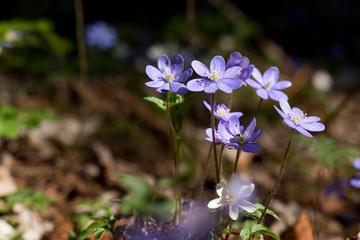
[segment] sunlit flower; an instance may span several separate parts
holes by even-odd
[[[277,111],[283,118],[283,122],[288,126],[296,130],[303,135],[308,137],[312,137],[312,135],[307,131],[319,132],[324,130],[325,128],[324,124],[317,122],[321,120],[319,119],[321,118],[314,116],[307,116],[303,111],[296,107],[291,108],[289,104],[285,99],[281,98],[279,102],[280,104],[281,110],[279,109],[274,105],[274,106]]]
[[[153,80],[144,84],[150,87],[157,88],[157,91],[162,93],[166,92],[171,91],[180,95],[186,94],[187,90],[183,82],[187,80],[192,74],[192,69],[188,69],[183,72],[184,66],[184,61],[181,55],[178,54],[173,57],[171,63],[169,59],[166,55],[161,55],[158,59],[158,69],[153,66],[149,65],[146,68],[146,72],[148,76]]]
[[[226,70],[225,62],[224,58],[220,56],[215,56],[210,63],[210,69],[204,64],[196,60],[192,61],[192,66],[194,70],[201,78],[191,79],[187,84],[188,90],[195,92],[199,92],[203,91],[206,93],[213,93],[220,89],[222,91],[227,93],[231,93],[234,89],[238,89],[242,85],[242,81],[237,80],[239,79],[234,78],[242,69],[238,66],[231,67]]]
[[[257,209],[255,205],[248,201],[250,197],[254,190],[255,186],[253,183],[247,184],[236,174],[232,174],[230,181],[226,185],[221,183],[217,190],[218,198],[211,200],[208,204],[208,208],[215,209],[224,206],[229,206],[229,215],[231,219],[236,220],[238,217],[241,209],[251,213],[256,211]]]
[[[246,152],[257,152],[260,148],[260,144],[253,142],[261,135],[262,129],[257,130],[254,134],[256,124],[256,120],[254,117],[244,132],[244,127],[240,125],[239,117],[231,117],[228,123],[220,122],[218,128],[218,132],[221,139],[226,143],[228,143],[226,147],[236,149],[241,149]]]
[[[238,118],[244,115],[240,112],[230,112],[230,109],[224,104],[218,104],[214,103],[214,114],[215,118],[222,119],[226,121],[229,121],[230,117],[235,116]],[[211,111],[211,104],[205,101],[203,101],[204,104],[209,111]],[[211,103],[211,99],[210,97],[210,101]]]
[[[288,99],[287,95],[280,90],[282,90],[291,86],[293,84],[289,81],[278,81],[279,75],[279,71],[277,67],[270,67],[269,69],[265,71],[263,75],[261,73],[257,68],[254,68],[252,75],[253,76],[255,80],[249,79],[248,78],[247,83],[252,87],[256,89],[257,89],[256,94],[260,97],[266,100],[269,97],[274,100],[279,102],[280,98],[284,98],[286,100]]]
[[[108,26],[104,21],[98,21],[93,24],[87,26],[85,30],[86,34],[86,41],[89,46],[96,46],[101,49],[104,50],[108,49],[112,47],[117,44],[118,40],[117,36],[117,32],[115,28],[113,27]]]

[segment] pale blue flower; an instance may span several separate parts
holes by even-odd
[[[220,207],[225,206],[229,207],[229,215],[232,220],[237,220],[241,209],[247,212],[253,213],[257,210],[256,206],[252,203],[249,200],[254,190],[255,186],[253,183],[248,184],[237,175],[233,173],[230,180],[227,184],[219,184],[218,189],[216,190],[219,197],[210,201],[208,204],[208,208],[215,209]]]

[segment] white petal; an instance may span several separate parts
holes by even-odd
[[[211,209],[215,209],[221,206],[220,202],[221,200],[221,198],[217,198],[212,200],[208,203],[207,207]]]
[[[230,204],[229,209],[229,215],[231,219],[236,220],[237,220],[239,213],[239,208],[237,207],[232,207]]]
[[[238,206],[246,211],[251,213],[256,211],[257,209],[255,205],[247,201],[243,201],[242,203],[243,204]]]

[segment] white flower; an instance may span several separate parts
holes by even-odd
[[[249,198],[254,190],[255,186],[252,182],[248,185],[235,174],[232,174],[231,179],[227,185],[221,184],[217,190],[218,198],[211,200],[208,204],[208,208],[215,209],[224,206],[229,205],[229,215],[231,219],[235,220],[237,219],[241,209],[251,213],[256,211],[257,209],[255,205],[245,199]]]

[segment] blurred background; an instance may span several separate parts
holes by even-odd
[[[92,215],[121,211],[104,205],[109,199],[123,197],[128,190],[117,178],[120,173],[144,174],[152,187],[156,188],[161,180],[172,175],[172,166],[165,114],[154,105],[142,99],[146,96],[164,97],[143,84],[149,80],[145,73],[145,66],[155,65],[160,54],[166,54],[171,58],[178,53],[185,58],[185,69],[195,59],[208,64],[215,55],[220,55],[227,59],[232,52],[239,52],[262,72],[272,66],[280,68],[280,80],[290,80],[294,86],[285,90],[291,106],[298,106],[310,115],[320,116],[327,129],[310,140],[296,134],[274,208],[285,224],[268,223],[285,239],[312,239],[300,237],[296,224],[309,224],[314,239],[342,239],[356,235],[360,230],[360,192],[348,182],[360,173],[352,166],[352,161],[360,155],[360,90],[359,70],[360,32],[357,27],[360,20],[360,1],[311,1],[220,0],[144,1],[18,0],[2,3],[0,21],[0,108],[1,159],[0,186],[7,186],[0,194],[2,205],[9,206],[0,212],[0,224],[8,225],[14,235],[21,231],[23,239],[61,239],[60,233],[77,234]],[[264,202],[272,187],[290,131],[282,125],[273,105],[279,104],[269,99],[263,102],[257,121],[258,128],[263,127],[263,133],[259,140],[262,149],[256,154],[242,154],[239,165],[240,172],[249,176],[258,186],[258,200]],[[184,125],[180,171],[183,175],[182,194],[185,200],[194,199],[199,184],[201,171],[208,151],[208,144],[205,140],[205,129],[210,126],[209,114],[202,102],[209,97],[204,94],[198,96],[189,108]],[[232,110],[244,112],[244,122],[249,122],[259,100],[253,88],[243,87],[233,93]],[[20,216],[13,204],[18,202],[33,215],[40,210],[31,208],[32,203],[44,201],[46,207],[38,218],[38,225],[26,229],[23,219],[9,225],[9,217]],[[210,164],[203,196],[204,201],[212,199],[215,180]],[[20,195],[18,199],[33,198],[35,190],[43,193],[55,201],[38,200],[25,204],[19,200],[10,203],[9,196]],[[230,175],[235,153],[228,150],[224,156],[224,175]],[[37,235],[24,236],[30,229],[37,229]],[[227,96],[218,94],[218,103],[227,101]],[[78,208],[82,203],[88,203],[87,208]],[[167,195],[172,196],[173,192],[166,187]],[[28,195],[24,195],[23,189],[31,189]],[[307,221],[299,217],[305,211]]]

